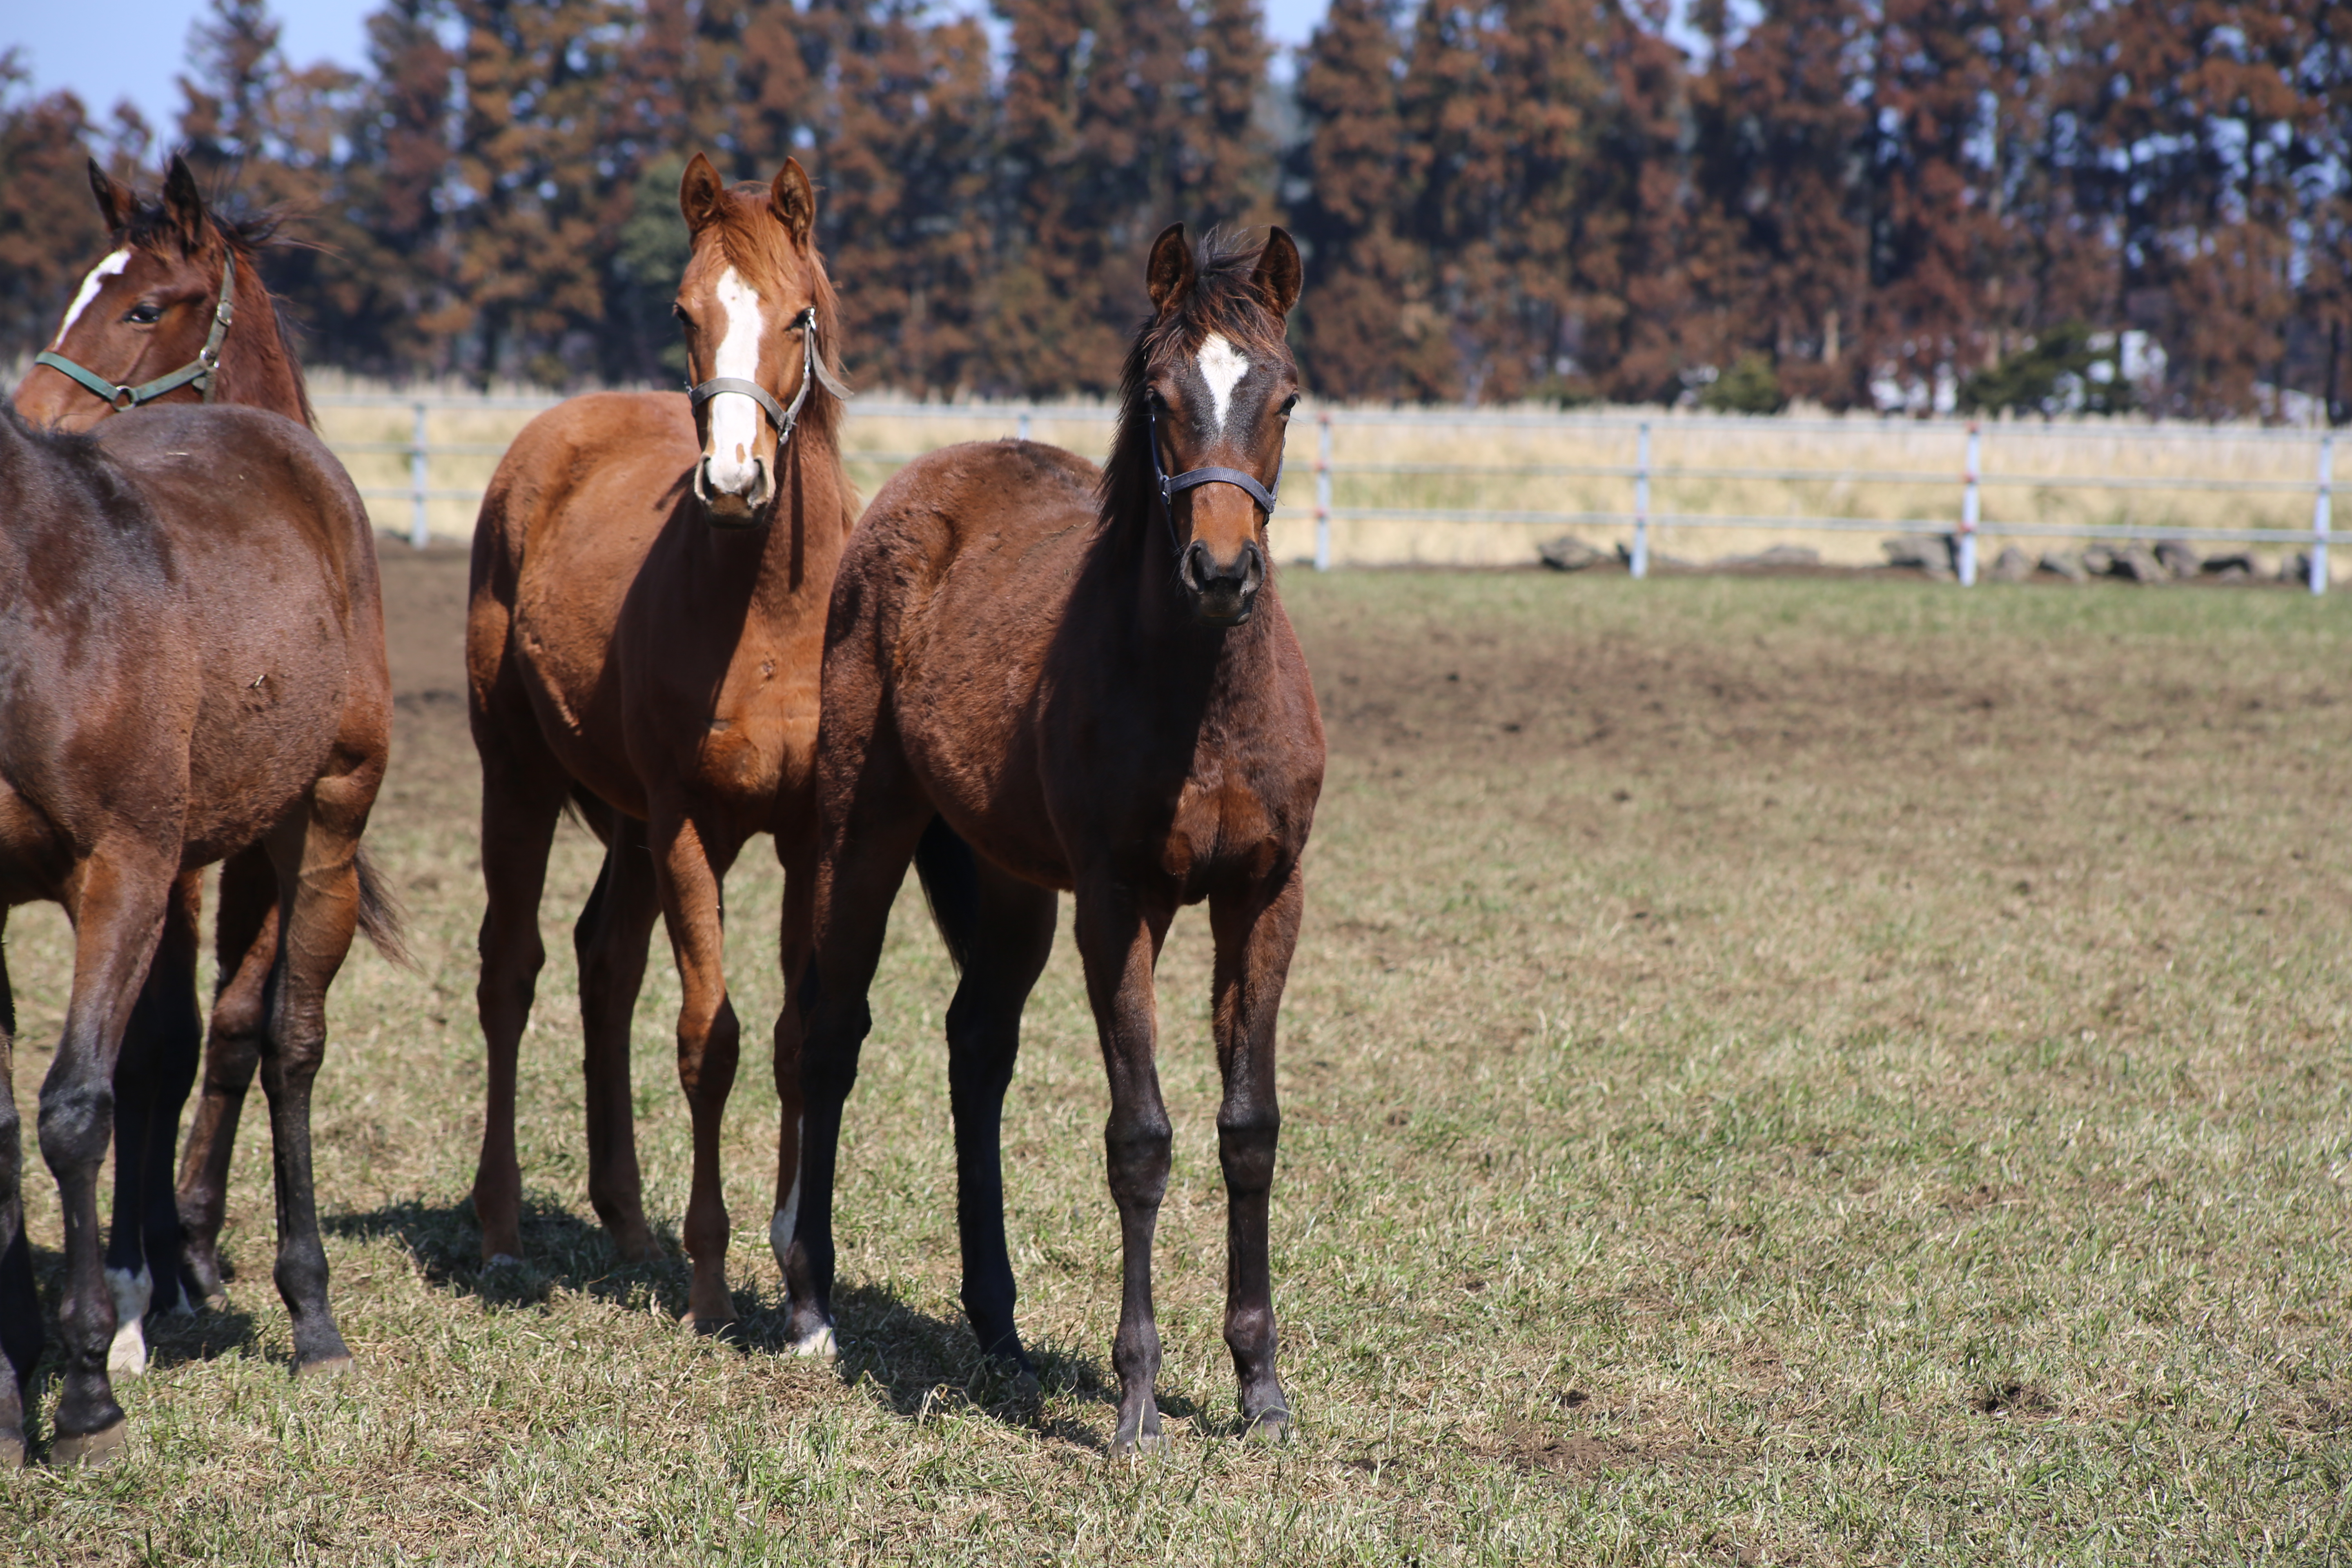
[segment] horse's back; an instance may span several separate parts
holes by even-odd
[[[971,442],[933,450],[908,464],[877,492],[848,543],[835,590],[835,622],[870,609],[895,626],[899,610],[948,595],[985,603],[1007,593],[1024,615],[1037,612],[1041,583],[1067,581],[1095,533],[1097,466],[1062,448],[1029,440]]]

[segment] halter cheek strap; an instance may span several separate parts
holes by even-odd
[[[1212,483],[1232,484],[1246,492],[1269,517],[1277,506],[1280,468],[1279,458],[1272,489],[1244,470],[1215,466],[1198,468],[1170,476],[1161,465],[1157,438],[1157,405],[1150,406],[1150,453],[1162,509],[1172,545],[1176,544],[1172,516],[1172,500],[1178,492]]]
[[[782,405],[758,383],[740,377],[714,377],[688,388],[689,406],[697,410],[716,395],[730,393],[749,396],[758,404],[777,431],[775,449],[779,462],[782,448],[793,434],[813,384],[820,383],[835,396],[846,402],[854,395],[834,374],[816,349],[816,311],[813,305],[801,311],[788,325],[788,330],[800,330],[803,336],[803,374],[800,386],[789,406]],[[700,484],[698,465],[697,485]]]
[[[35,356],[35,363],[56,369],[107,402],[120,413],[156,400],[185,385],[195,384],[206,404],[214,400],[220,350],[233,317],[236,268],[234,250],[226,252],[220,290],[207,338],[194,361],[162,376],[135,386],[112,383],[55,351],[44,351]]]

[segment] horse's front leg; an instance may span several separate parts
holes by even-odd
[[[739,1061],[740,1026],[727,992],[724,972],[722,880],[738,846],[707,839],[698,823],[657,806],[649,832],[660,903],[672,942],[683,995],[677,1030],[678,1074],[692,1116],[692,1184],[682,1235],[692,1266],[687,1322],[702,1332],[720,1332],[737,1321],[724,1271],[730,1228],[719,1162],[723,1110],[733,1085]]]
[[[23,1426],[24,1396],[46,1338],[23,1222],[21,1186],[23,1173],[21,1128],[13,1089],[13,1048],[16,1021],[4,940],[0,940],[0,1351],[7,1363],[0,1368],[0,1469],[15,1469],[24,1463],[26,1446]],[[0,937],[5,937],[7,909],[0,905]]]
[[[1122,1308],[1114,1344],[1114,1363],[1123,1388],[1113,1451],[1125,1454],[1155,1451],[1163,1445],[1153,1388],[1161,1358],[1151,1289],[1151,1250],[1171,1164],[1172,1131],[1162,1100],[1154,1058],[1156,1026],[1153,969],[1173,910],[1173,902],[1150,900],[1107,877],[1080,885],[1074,921],[1109,1085],[1111,1106],[1105,1134],[1108,1182],[1120,1215],[1123,1254]]]
[[[124,1415],[111,1394],[107,1362],[115,1326],[115,1305],[104,1274],[96,1199],[99,1171],[113,1131],[113,1072],[125,1029],[161,933],[176,865],[147,845],[101,846],[79,868],[74,901],[77,962],[63,1037],[43,1086],[37,1121],[43,1156],[59,1185],[65,1233],[66,1289],[58,1318],[65,1360],[53,1452],[58,1462],[103,1461],[120,1448],[124,1437]]]
[[[180,1303],[180,1226],[170,1179],[180,1112],[193,1082],[203,1039],[195,993],[197,944],[202,899],[201,872],[188,872],[174,883],[163,933],[127,1029],[116,1067],[115,1205],[105,1269],[116,1307],[117,1327],[109,1362],[111,1376],[142,1376],[148,1363],[142,1321],[152,1306],[168,1310]]]
[[[1215,949],[1213,1016],[1223,1093],[1218,1117],[1221,1165],[1228,1192],[1228,1296],[1224,1336],[1234,1359],[1238,1382],[1240,1411],[1252,1438],[1280,1439],[1291,1431],[1292,1413],[1276,1374],[1276,1334],[1269,1267],[1269,1204],[1279,1126],[1276,1077],[1276,1019],[1300,922],[1304,887],[1296,862],[1279,882],[1212,896],[1211,913]]]

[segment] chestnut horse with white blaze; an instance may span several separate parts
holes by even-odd
[[[110,239],[67,308],[54,340],[13,395],[16,409],[34,424],[79,432],[138,408],[212,403],[262,407],[307,426],[315,422],[287,321],[261,279],[260,256],[279,241],[273,215],[227,221],[209,206],[184,158],[172,158],[159,199],[143,199],[90,162],[88,179]],[[174,1198],[170,1163],[190,1079],[143,1074],[117,1093],[115,1210],[106,1262],[119,1321],[109,1365],[114,1376],[139,1375],[147,1359],[141,1319],[149,1311],[182,1310],[224,1292],[217,1247],[234,1133],[264,1045],[266,984],[278,946],[278,879],[258,846],[224,863],[216,937],[218,985],[205,1056],[204,1090]],[[203,873],[192,870],[180,879],[130,1030],[129,1061],[193,1066],[201,1024],[194,991]],[[379,616],[372,556],[364,573],[348,573],[341,589]],[[387,952],[397,952],[388,909],[370,908],[364,928]]]
[[[722,973],[722,879],[746,843],[769,832],[787,877],[780,943],[789,982],[807,954],[816,827],[813,765],[824,609],[856,502],[838,455],[841,385],[824,358],[837,340],[835,296],[814,245],[814,193],[799,163],[788,160],[771,184],[727,186],[699,153],[685,170],[679,202],[694,244],[676,302],[696,385],[690,394],[604,394],[570,400],[531,421],[503,458],[482,504],[474,544],[467,644],[470,720],[483,770],[482,853],[487,890],[478,1001],[489,1058],[486,1125],[474,1196],[486,1260],[520,1256],[520,1178],[514,1137],[516,1056],[544,958],[537,918],[553,827],[569,802],[606,845],[603,869],[577,927],[591,1202],[624,1256],[639,1261],[662,1256],[644,1215],[630,1094],[629,1032],[656,913],[665,919],[682,983],[677,1066],[692,1112],[694,1174],[682,1237],[693,1265],[688,1320],[707,1331],[735,1320],[723,1267],[729,1232],[718,1164],[721,1115],[737,1070],[740,1028]],[[775,1033],[785,1158],[797,1161],[799,1078],[790,1007]]]
[[[1171,1132],[1156,1077],[1154,965],[1177,907],[1207,900],[1215,944],[1213,1029],[1224,1087],[1217,1130],[1230,1206],[1226,1338],[1250,1435],[1285,1436],[1292,1417],[1276,1373],[1267,1228],[1276,1138],[1275,1021],[1304,905],[1300,865],[1325,768],[1324,735],[1304,658],[1271,581],[1265,534],[1298,378],[1283,331],[1301,283],[1298,252],[1278,227],[1261,248],[1211,242],[1197,259],[1178,225],[1160,234],[1148,264],[1153,313],[1129,351],[1114,447],[1104,471],[1063,450],[1024,441],[956,446],[917,458],[879,491],[843,561],[828,624],[817,768],[822,814],[814,979],[801,987],[804,1112],[797,1222],[786,1264],[795,1342],[824,1343],[832,1334],[834,1163],[844,1106],[870,1021],[866,999],[894,897],[913,858],[963,974],[947,1021],[966,1308],[982,1349],[1024,1367],[1003,1227],[998,1131],[1024,1002],[1051,949],[1057,889],[1075,891],[1076,935],[1110,1086],[1106,1155],[1124,1245],[1123,1304],[1113,1354],[1123,1389],[1114,1443],[1122,1452],[1158,1447],[1161,1431],[1152,1387],[1161,1358],[1150,1293],[1150,1247],[1170,1168]]]

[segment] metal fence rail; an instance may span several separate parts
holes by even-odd
[[[1315,565],[1330,568],[1334,521],[1632,527],[1628,565],[1635,578],[1649,574],[1654,529],[1788,530],[1942,536],[1950,540],[1956,576],[1964,587],[1977,581],[1979,545],[1983,538],[2131,540],[2161,537],[2189,542],[2303,545],[2310,592],[2326,591],[2336,441],[2332,431],[2120,426],[2096,429],[2097,438],[2171,444],[2221,440],[2277,447],[2283,468],[2298,448],[2317,458],[2313,478],[2210,478],[1984,471],[1985,426],[1903,420],[1901,431],[1964,434],[1966,457],[1961,471],[1654,463],[1653,423],[1679,434],[1759,430],[1759,420],[1685,416],[1658,422],[1634,416],[1475,411],[1330,410],[1315,416]],[[2049,522],[1984,516],[1983,497],[1987,489],[2311,495],[2309,528],[2168,527],[2158,530],[2111,523]],[[1685,480],[1760,480],[1874,485],[1951,485],[1959,503],[1959,519],[1699,512],[1653,508],[1653,486]],[[1627,439],[1633,461],[1570,463],[1334,462],[1333,430],[1349,426],[1538,430]],[[1334,505],[1333,480],[1353,477],[1486,479],[1587,479],[1633,481],[1631,510]],[[428,501],[479,499],[480,489],[434,486],[433,458],[502,454],[505,442],[432,442],[428,426],[434,411],[539,411],[562,400],[554,398],[322,396],[313,400],[321,407],[402,407],[413,415],[411,440],[341,443],[342,453],[407,456],[408,485],[362,489],[363,498],[410,501],[412,543],[425,545]],[[1034,421],[1110,424],[1117,411],[1101,404],[974,405],[860,402],[858,415],[917,421],[1003,421],[1025,439]],[[1770,430],[1793,434],[1876,434],[1871,426],[1841,420],[1774,419]],[[1992,426],[2001,443],[2080,434],[2066,427],[2020,423]],[[861,467],[895,467],[921,454],[893,450],[844,453],[845,462]]]

